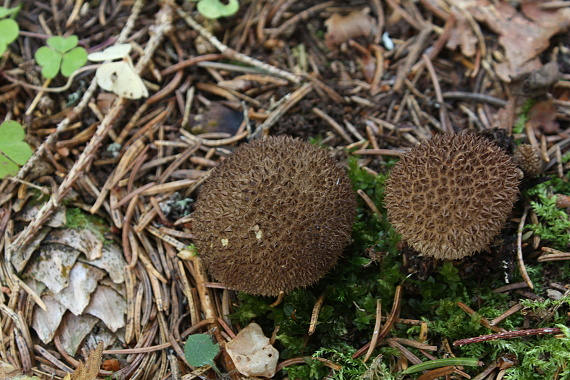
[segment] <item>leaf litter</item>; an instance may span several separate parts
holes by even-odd
[[[553,367],[563,371],[558,350],[565,344],[564,337],[512,343],[513,352],[532,354],[548,347],[550,368],[523,358],[509,368],[499,366],[499,353],[490,346],[447,347],[444,339],[460,339],[489,333],[488,327],[514,329],[566,322],[562,312],[568,311],[564,271],[540,262],[568,256],[562,251],[550,251],[547,231],[558,231],[557,218],[568,211],[552,202],[527,209],[529,200],[546,199],[553,193],[568,195],[570,41],[566,37],[570,21],[568,5],[537,1],[517,2],[473,0],[449,1],[241,2],[238,14],[217,21],[203,19],[192,2],[145,4],[139,0],[113,8],[106,3],[36,9],[24,3],[16,20],[23,32],[7,49],[2,75],[3,114],[26,125],[26,131],[7,141],[33,146],[34,155],[9,170],[14,177],[0,183],[0,245],[5,259],[1,262],[3,343],[0,360],[25,373],[42,377],[93,379],[97,376],[136,378],[165,378],[172,374],[217,378],[213,370],[188,368],[183,346],[205,333],[210,345],[222,347],[207,353],[210,361],[234,379],[239,376],[224,347],[253,317],[280,352],[277,378],[359,378],[365,371],[370,378],[389,378],[407,367],[407,360],[431,369],[429,360],[446,356],[475,357],[485,363],[485,369],[463,369],[473,376],[524,378]],[[325,146],[350,172],[363,200],[351,250],[332,274],[314,287],[287,295],[282,301],[237,295],[208,277],[194,253],[179,259],[179,250],[192,251],[192,204],[208,172],[240,143],[264,135],[290,134]],[[479,254],[463,262],[439,263],[420,257],[396,239],[385,223],[381,186],[396,157],[420,140],[453,128],[454,132],[502,129],[510,133],[517,116],[522,113],[526,122],[514,138],[532,145],[544,160],[541,174],[524,182],[530,188],[547,176],[553,185],[539,187],[537,195],[524,195],[504,231],[489,252]],[[40,92],[41,70],[30,57],[53,35],[78,35],[78,42],[97,58],[123,60],[96,74],[86,69],[68,82],[57,74]],[[536,288],[521,288],[517,267],[527,266]],[[78,228],[69,221],[76,212],[99,215]],[[119,361],[113,370],[100,369],[101,356]],[[425,351],[437,346],[441,351],[426,356],[408,343]],[[96,347],[84,366],[77,360]],[[522,104],[531,97],[536,103],[525,112]],[[513,303],[525,306],[502,317]],[[548,294],[558,294],[557,305],[549,304]],[[480,312],[459,307],[458,299]],[[361,359],[369,351],[372,365]],[[96,89],[96,81],[112,93]]]

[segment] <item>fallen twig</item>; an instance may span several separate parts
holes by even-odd
[[[244,54],[238,52],[225,45],[193,19],[190,15],[178,8],[177,9],[177,14],[191,27],[197,31],[227,58],[234,59],[244,63],[264,70],[269,74],[284,78],[294,83],[300,83],[300,78],[286,71],[252,58]]]
[[[555,327],[553,328],[545,328],[531,329],[515,331],[510,331],[494,334],[486,335],[482,335],[478,337],[468,338],[455,341],[453,343],[454,346],[458,346],[468,344],[477,343],[501,339],[510,339],[529,336],[541,335],[558,334],[562,333],[562,329]]]

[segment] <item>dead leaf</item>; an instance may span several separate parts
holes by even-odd
[[[346,17],[336,13],[332,15],[325,21],[325,25],[327,28],[327,32],[325,35],[325,43],[329,49],[333,49],[337,46],[351,39],[362,36],[369,36],[374,34],[376,30],[376,21],[369,15],[370,11],[370,8],[366,7],[360,10],[351,11]]]
[[[482,22],[494,32],[499,34],[499,43],[503,47],[506,61],[497,65],[496,70],[501,79],[506,82],[542,67],[538,55],[550,46],[550,38],[556,34],[566,31],[570,26],[570,7],[553,10],[541,9],[541,1],[521,1],[521,13],[514,8],[509,1],[503,1],[491,2],[487,0],[454,0],[453,2],[449,1],[450,5],[460,8],[462,12],[467,12],[477,20]]]
[[[451,17],[454,17],[455,22],[454,33],[450,33],[449,39],[446,44],[447,48],[454,50],[458,47],[460,47],[463,54],[468,57],[474,56],[476,52],[477,39],[463,11],[456,6],[452,6],[451,11]]]
[[[226,350],[232,359],[238,371],[247,376],[266,377],[270,378],[274,376],[279,355],[279,352],[271,345],[269,339],[264,335],[260,326],[256,323],[252,323],[240,331],[236,337],[226,344]]]
[[[191,131],[198,134],[201,133],[219,132],[226,133],[233,135],[237,132],[244,118],[243,113],[230,108],[219,102],[212,101],[204,112],[194,116]]]
[[[0,380],[5,380],[12,379],[14,374],[17,374],[19,371],[12,365],[8,363],[1,361],[0,362]]]
[[[561,194],[556,194],[556,206],[560,208],[570,208],[570,197],[569,195]]]
[[[546,94],[551,88],[561,77],[557,62],[553,61],[546,64],[539,69],[524,74],[518,77],[512,78],[511,87],[512,93],[516,95],[529,96],[536,98]]]
[[[560,125],[556,120],[556,107],[551,100],[546,100],[535,103],[528,113],[528,121],[537,135],[543,134],[555,134],[559,132]]]
[[[101,364],[104,346],[103,342],[99,342],[95,350],[90,352],[86,361],[84,365],[81,361],[75,371],[70,376],[71,380],[96,380]]]

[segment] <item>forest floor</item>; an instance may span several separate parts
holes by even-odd
[[[203,17],[219,0],[199,0],[205,6],[198,12],[195,1],[79,0],[26,1],[6,1],[0,11],[0,114],[0,170],[5,177],[0,184],[0,321],[0,379],[22,374],[60,380],[73,371],[71,378],[86,380],[99,377],[124,379],[241,378],[224,345],[251,321],[259,324],[280,354],[275,379],[569,379],[570,210],[570,6],[568,2],[540,1],[436,0],[339,1],[241,0],[237,13],[216,20]],[[319,283],[275,299],[230,291],[205,274],[200,258],[193,253],[192,206],[209,171],[241,144],[261,136],[286,134],[323,146],[345,167],[358,195],[357,216],[351,241],[340,261]],[[541,159],[540,171],[522,180],[519,198],[504,228],[488,250],[457,261],[442,261],[419,255],[404,243],[387,221],[383,200],[385,181],[398,158],[416,144],[440,133],[485,132],[506,138],[510,145],[531,144]],[[194,333],[205,334],[219,349],[184,352],[184,341]],[[215,364],[220,373],[202,364]]]

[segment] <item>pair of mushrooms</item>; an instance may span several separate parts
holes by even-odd
[[[242,145],[215,169],[201,190],[195,209],[193,225],[196,246],[209,272],[227,287],[254,294],[273,296],[315,283],[335,264],[350,238],[355,212],[356,201],[352,186],[345,172],[325,150],[297,139],[282,136],[266,138]],[[503,150],[485,138],[472,134],[447,134],[436,136],[414,147],[396,164],[386,185],[385,203],[390,221],[408,244],[420,252],[437,258],[458,259],[487,248],[504,224],[517,198],[520,177],[515,163]]]

